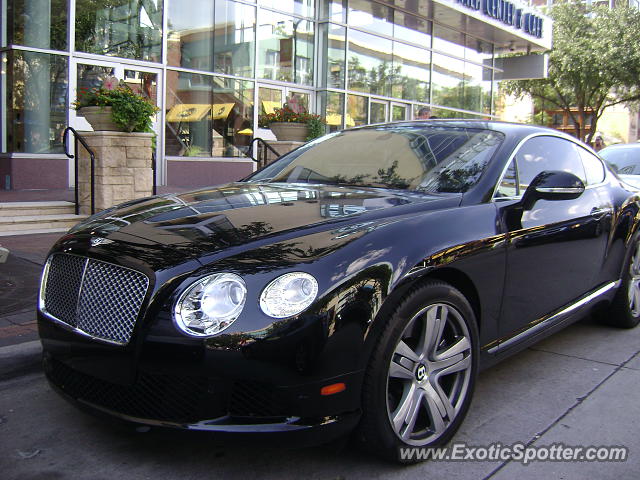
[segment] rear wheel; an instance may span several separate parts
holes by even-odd
[[[636,326],[640,323],[640,240],[636,239],[632,246],[631,255],[624,268],[623,273],[622,283],[619,288],[609,310],[606,314],[601,316],[601,320],[605,323],[618,327],[625,328],[632,328]]]
[[[366,448],[393,460],[408,463],[415,461],[399,458],[400,447],[433,447],[446,443],[458,428],[469,407],[477,371],[477,328],[472,308],[461,293],[446,283],[432,281],[410,292],[391,315],[374,351],[367,370],[363,392],[363,418],[359,428],[359,437]]]

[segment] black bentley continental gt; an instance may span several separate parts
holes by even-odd
[[[478,371],[593,312],[611,324],[629,329],[640,320],[640,198],[585,145],[557,131],[532,126],[482,121],[432,120],[369,126],[330,134],[304,145],[242,181],[177,195],[164,195],[129,202],[101,212],[71,229],[52,249],[43,272],[39,303],[39,325],[46,374],[54,389],[81,408],[141,424],[209,431],[309,438],[320,443],[350,433],[370,451],[397,461],[399,446],[440,446],[454,435],[469,408]]]

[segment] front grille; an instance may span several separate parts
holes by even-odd
[[[283,416],[286,409],[282,397],[275,388],[267,384],[249,381],[238,381],[234,383],[230,403],[230,414],[238,416],[247,416],[270,417]]]
[[[54,254],[49,260],[43,285],[44,291],[44,300],[43,311],[58,320],[92,337],[123,345],[129,341],[149,285],[149,280],[147,276],[139,272],[102,261],[66,254]]]
[[[224,416],[227,411],[225,398],[212,398],[208,393],[209,386],[206,378],[181,375],[172,375],[141,373],[135,384],[128,386],[112,383],[80,372],[55,359],[49,359],[46,364],[47,376],[51,382],[72,398],[105,408],[111,411],[137,418],[161,420],[182,423],[187,423]]]

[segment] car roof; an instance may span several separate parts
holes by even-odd
[[[368,125],[354,128],[357,129],[364,129],[385,127],[402,126],[421,127],[425,126],[450,127],[476,129],[485,129],[497,131],[510,135],[525,136],[536,133],[545,133],[564,138],[573,141],[579,141],[574,137],[555,129],[550,128],[537,125],[525,124],[493,120],[475,119],[429,119],[425,120],[402,121]],[[348,130],[354,130],[353,128]]]

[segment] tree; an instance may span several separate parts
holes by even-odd
[[[553,48],[549,53],[549,66],[548,79],[505,81],[501,85],[506,91],[519,97],[529,94],[537,104],[551,105],[568,113],[575,126],[575,136],[590,143],[596,131],[597,122],[607,108],[622,103],[630,105],[640,100],[640,14],[638,10],[625,7],[594,7],[579,3],[560,3],[551,8],[550,15],[554,20],[553,35]],[[591,128],[588,133],[584,127],[591,122]]]

